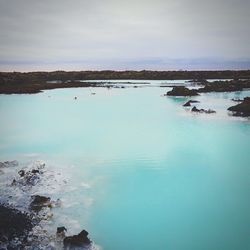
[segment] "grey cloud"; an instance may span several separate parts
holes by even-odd
[[[63,0],[0,0],[0,28],[1,32],[0,49],[0,58],[1,62],[0,69],[15,69],[15,61],[19,68],[22,61],[25,69],[32,64],[43,69],[45,64],[55,65],[56,61],[59,67],[75,67],[96,68],[106,68],[110,67],[125,68],[133,68],[137,67],[134,62],[140,63],[140,67],[147,66],[158,67],[170,67],[168,62],[176,60],[182,68],[182,62],[199,61],[201,66],[209,61],[204,59],[204,64],[199,58],[206,58],[214,62],[219,58],[221,62],[228,62],[227,65],[234,65],[230,62],[247,61],[250,57],[250,30],[249,26],[250,18],[248,11],[250,7],[250,1],[242,0],[213,0],[209,1],[199,0],[154,0],[135,1],[129,0],[125,1],[115,0],[73,0],[69,1]],[[155,60],[153,64],[147,63],[153,59]]]

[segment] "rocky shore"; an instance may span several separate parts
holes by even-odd
[[[4,162],[0,162],[0,169],[3,175],[10,170],[17,172],[16,173],[11,182],[6,184],[6,190],[4,190],[4,186],[1,186],[0,207],[0,250],[24,249],[28,250],[37,249],[48,249],[52,250],[63,249],[96,249],[93,242],[89,239],[87,231],[83,229],[79,234],[73,235],[67,235],[67,230],[63,225],[59,225],[56,231],[51,234],[43,226],[45,222],[49,222],[53,217],[53,211],[62,205],[61,199],[54,200],[50,197],[38,194],[34,195],[30,195],[32,190],[38,185],[42,185],[45,177],[46,167],[44,163],[39,162],[29,168],[19,168],[17,161],[8,161]],[[26,197],[20,197],[20,193],[16,198],[14,194],[19,191]]]
[[[237,116],[248,117],[250,116],[250,97],[245,97],[247,98],[243,98],[245,99],[241,101],[242,102],[234,106],[229,107],[228,110],[232,112],[233,116]]]
[[[207,81],[200,83],[199,81],[198,86],[202,85],[203,87],[195,89],[190,89],[184,86],[174,86],[172,90],[167,92],[165,95],[172,96],[194,96],[199,95],[199,93],[220,92],[229,92],[242,91],[246,89],[250,89],[250,80],[233,80],[229,81],[221,81],[207,82]],[[196,87],[197,82],[194,82]]]
[[[35,225],[37,223],[29,214],[25,213],[22,212],[16,209],[0,204],[0,249],[22,249],[27,242],[27,237],[29,233]]]
[[[59,83],[50,83],[44,82],[28,83],[24,82],[24,83],[1,84],[0,87],[0,94],[34,94],[42,92],[44,90],[56,89],[61,88],[69,88],[88,87],[97,87],[101,84],[82,82],[64,82],[57,84]]]
[[[228,91],[232,91],[244,88],[247,85],[239,80],[234,80],[235,84],[232,82],[228,88],[228,83],[223,84],[220,80],[216,85],[211,86],[205,79],[245,79],[249,81],[250,77],[250,70],[228,71],[148,71],[144,70],[140,71],[113,71],[107,70],[105,71],[72,71],[68,72],[64,71],[44,72],[29,72],[25,73],[19,72],[0,72],[0,94],[29,94],[38,93],[44,90],[61,88],[84,87],[98,87],[103,85],[99,83],[87,82],[86,80],[117,80],[121,79],[144,80],[188,80],[197,85],[201,85],[205,86],[199,92],[224,91],[227,87]],[[80,80],[84,80],[86,81],[81,83]]]

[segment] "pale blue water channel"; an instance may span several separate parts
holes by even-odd
[[[250,95],[250,91],[235,93],[203,94],[195,99],[200,100],[198,107],[211,108],[217,111],[215,115],[201,114],[195,115],[181,106],[188,98],[174,98],[162,96],[169,88],[157,88],[158,84],[144,86],[111,89],[103,88],[80,88],[52,90],[32,95],[0,95],[1,136],[0,141],[0,160],[17,160],[23,163],[42,159],[48,166],[60,172],[68,180],[66,185],[50,195],[63,200],[62,207],[56,211],[51,227],[55,228],[59,225],[66,225],[71,233],[78,233],[81,228],[85,228],[96,243],[107,250],[250,250],[250,120],[230,117],[225,109],[234,104],[230,98],[240,98]],[[45,196],[50,190],[43,189]]]

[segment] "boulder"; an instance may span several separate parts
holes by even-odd
[[[183,105],[185,107],[190,107],[192,103],[199,103],[199,101],[195,100],[190,100]]]
[[[201,110],[196,108],[196,106],[195,106],[190,110],[193,112],[201,112]]]
[[[63,226],[61,227],[57,227],[57,234],[63,233],[64,232],[68,230]]]
[[[61,238],[65,238],[65,232],[68,230],[63,226],[61,227],[57,227],[57,234],[56,232],[57,237]]]
[[[33,199],[31,203],[30,204],[30,209],[34,211],[39,212],[42,208],[47,207],[49,207],[51,204],[51,198],[49,197],[42,196],[38,195],[34,195],[33,197],[32,195],[32,199]]]
[[[234,106],[229,107],[228,110],[233,112],[234,117],[235,116],[239,116],[246,117],[250,116],[250,97],[246,97],[242,102]]]
[[[22,170],[18,171],[18,174],[21,176],[19,177],[24,177],[25,173],[25,170],[20,169]]]
[[[177,87],[172,87],[174,88],[170,91],[166,93],[168,94],[165,95],[172,96],[195,96],[199,95],[197,91],[198,90],[192,89],[191,90],[183,86],[175,86]]]
[[[216,113],[216,111],[209,109],[207,110],[203,109],[199,109],[195,107],[197,106],[194,106],[191,110],[192,112],[203,113],[209,114]]]
[[[76,235],[65,237],[63,241],[64,247],[85,247],[91,244],[91,240],[88,237],[88,232],[86,230],[82,230],[78,235]]]

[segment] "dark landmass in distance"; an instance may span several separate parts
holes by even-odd
[[[146,70],[140,71],[113,71],[108,70],[104,71],[65,71],[43,72],[29,72],[25,73],[17,72],[0,72],[0,94],[7,94],[38,93],[43,90],[59,88],[84,87],[97,87],[101,84],[84,82],[79,82],[79,80],[113,80],[117,79],[138,80],[193,80],[201,83],[205,79],[250,79],[250,70],[240,70],[234,71],[230,70],[224,71],[150,71]]]

